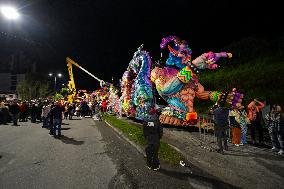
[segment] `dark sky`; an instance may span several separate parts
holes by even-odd
[[[15,1],[5,1],[18,7],[23,16],[19,22],[10,23],[0,18],[0,30],[36,43],[36,48],[40,49],[41,69],[46,72],[57,70],[63,72],[68,79],[65,57],[69,56],[95,75],[109,82],[113,75],[117,81],[121,77],[133,55],[136,49],[143,43],[146,50],[150,52],[154,60],[158,58],[160,53],[159,45],[162,38],[168,35],[176,35],[188,41],[195,57],[204,52],[211,50],[216,51],[232,42],[245,37],[254,36],[269,39],[281,34],[283,22],[279,1],[258,1],[254,0],[248,1],[226,0],[217,1],[209,0],[170,0],[157,1],[117,0],[31,0]],[[80,88],[96,87],[98,83],[83,72],[75,69],[74,70],[76,84]]]

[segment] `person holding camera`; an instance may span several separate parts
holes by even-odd
[[[262,144],[263,142],[263,134],[262,119],[262,114],[261,109],[265,106],[263,102],[261,102],[256,99],[254,99],[248,106],[249,117],[251,124],[251,134],[252,144],[256,144],[255,134],[255,130],[259,131],[258,132],[259,138],[259,144]]]

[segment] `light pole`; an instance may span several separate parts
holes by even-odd
[[[61,75],[63,74],[59,73],[56,75],[55,73],[54,78],[54,102],[55,100],[56,93],[57,83],[57,77],[59,77],[59,78],[63,76]],[[52,77],[53,75],[53,73],[49,73],[49,76]]]
[[[16,8],[11,6],[1,6],[0,9],[1,13],[6,19],[11,20],[18,20],[20,18],[20,14]]]

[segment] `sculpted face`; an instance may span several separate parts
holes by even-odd
[[[189,51],[188,46],[185,44],[181,44],[180,43],[179,48],[177,56],[181,58],[182,64],[184,64],[190,61],[191,59],[191,51]]]

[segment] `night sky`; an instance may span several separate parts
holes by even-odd
[[[41,60],[40,69],[43,73],[59,71],[63,73],[68,80],[67,68],[65,62],[66,55],[70,57],[98,77],[106,81],[111,81],[112,75],[115,80],[119,80],[137,48],[143,43],[146,50],[149,51],[154,60],[158,60],[160,53],[159,45],[162,38],[168,35],[175,35],[186,40],[193,51],[193,58],[208,50],[217,51],[234,41],[251,36],[260,37],[266,39],[271,39],[283,33],[283,17],[279,1],[239,1],[223,0],[219,1],[207,0],[181,0],[177,1],[171,0],[156,1],[116,0],[34,0],[16,1],[0,1],[2,5],[9,3],[18,7],[22,15],[21,21],[9,22],[0,17],[0,31],[19,37],[12,43],[18,43],[22,38],[33,47],[37,49]],[[74,73],[75,81],[78,88],[96,88],[99,83],[81,71],[75,68]]]

